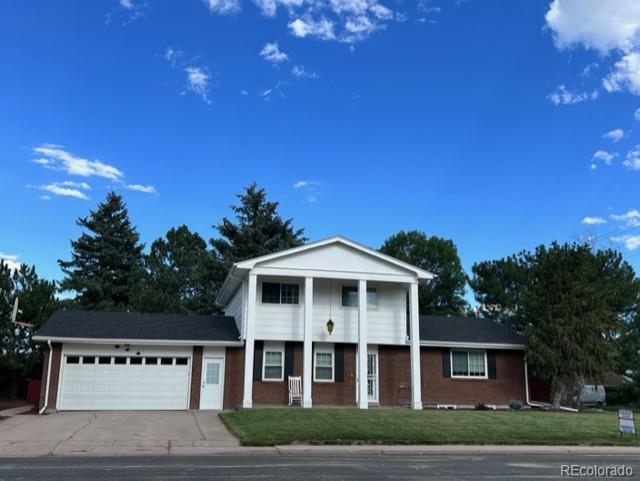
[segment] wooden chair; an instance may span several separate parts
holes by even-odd
[[[289,401],[289,406],[293,406],[294,402],[298,402],[301,407],[302,403],[302,378],[299,376],[294,377],[289,375],[288,379]]]

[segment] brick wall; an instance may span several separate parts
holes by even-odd
[[[411,388],[410,350],[409,347],[399,346],[385,346],[381,345],[378,347],[379,363],[379,404],[382,406],[411,406]]]
[[[432,348],[421,348],[422,399],[425,407],[441,404],[475,405],[479,403],[505,405],[511,400],[518,400],[523,401],[525,397],[524,374],[524,363],[522,351],[516,351],[496,350],[496,379],[462,379],[444,378],[443,373],[442,349]]]
[[[193,351],[191,373],[190,398],[189,409],[198,410],[200,405],[201,382],[203,355],[203,346],[194,346]]]
[[[52,349],[53,351],[51,369],[49,388],[49,394],[47,408],[49,410],[55,410],[57,406],[56,405],[59,381],[62,347],[62,343],[52,343]],[[47,378],[49,359],[49,350],[48,345],[43,349],[44,356],[42,376],[41,391],[40,395],[39,408],[43,407],[45,403],[45,398],[47,386]]]
[[[225,366],[224,403],[224,409],[232,409],[242,406],[243,392],[244,366],[244,347],[226,347]]]
[[[344,344],[344,381],[339,383],[330,383],[314,382],[312,388],[312,400],[314,406],[323,405],[340,405],[353,406],[356,402],[356,344]],[[302,348],[299,355],[302,356]]]

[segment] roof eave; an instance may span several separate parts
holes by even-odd
[[[235,341],[225,340],[169,340],[140,339],[92,338],[66,337],[58,336],[37,335],[32,337],[32,340],[38,342],[49,342],[88,344],[119,344],[142,345],[184,346],[243,346],[245,342],[239,340]]]

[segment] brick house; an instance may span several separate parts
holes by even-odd
[[[57,311],[33,338],[47,344],[43,374],[41,405],[43,410],[142,409],[215,409],[288,404],[288,376],[302,376],[304,408],[315,405],[372,406],[405,406],[417,409],[446,405],[469,408],[481,403],[504,407],[511,400],[525,400],[524,338],[487,319],[418,315],[418,284],[432,279],[435,275],[339,236],[237,263],[231,269],[216,299],[226,314],[219,316]]]

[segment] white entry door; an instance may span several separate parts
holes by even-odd
[[[375,403],[379,402],[378,395],[379,391],[378,382],[378,353],[370,348],[368,353],[367,360],[367,383],[368,401],[371,403]]]
[[[223,358],[204,358],[203,365],[200,404],[200,409],[222,409],[224,370],[224,362]]]

